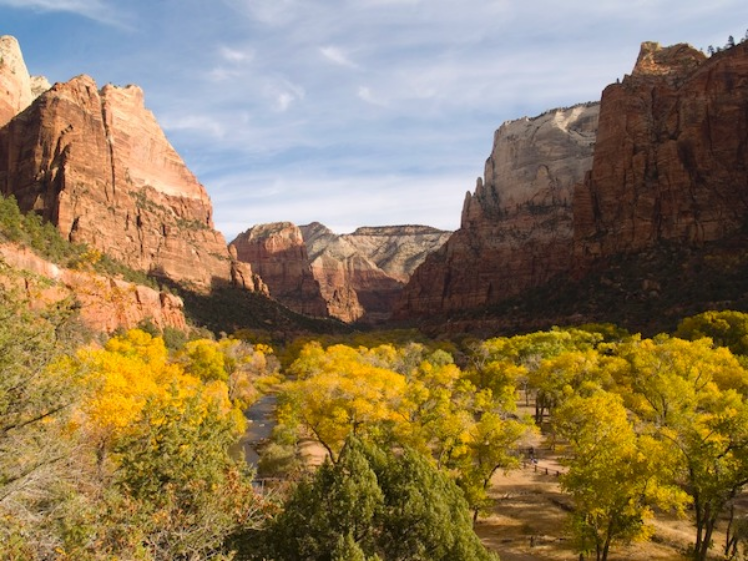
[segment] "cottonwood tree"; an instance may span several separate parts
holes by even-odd
[[[672,465],[668,460],[666,447],[650,436],[637,434],[620,397],[604,391],[598,391],[587,397],[574,396],[557,409],[554,421],[558,437],[568,444],[562,462],[569,470],[561,476],[561,486],[574,500],[573,522],[572,526],[578,546],[582,551],[594,551],[597,561],[605,561],[612,546],[618,543],[647,538],[652,533],[646,522],[653,517],[652,507],[681,509],[686,499],[685,494],[675,485]]]
[[[336,461],[342,444],[350,434],[381,433],[388,425],[405,419],[398,408],[402,401],[406,386],[405,376],[386,368],[372,364],[372,352],[366,349],[359,350],[343,345],[335,345],[323,350],[319,344],[313,343],[304,348],[289,370],[298,378],[286,385],[280,398],[279,421],[289,426],[303,426],[326,449],[332,461]]]
[[[692,498],[696,533],[692,558],[701,561],[707,558],[716,524],[730,503],[748,482],[748,405],[746,401],[748,374],[727,348],[713,348],[711,340],[703,339],[692,342],[662,336],[655,340],[632,341],[618,348],[616,352],[630,363],[631,367],[619,389],[631,410],[650,424],[652,434],[668,447],[671,461],[680,468],[679,481]]]

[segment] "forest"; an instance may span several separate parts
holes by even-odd
[[[499,557],[474,531],[481,519],[500,508],[490,489],[504,475],[531,467],[541,449],[550,450],[558,461],[557,482],[569,505],[565,529],[570,549],[586,558],[605,561],[629,544],[652,539],[654,522],[665,515],[687,522],[690,544],[678,554],[687,559],[745,559],[748,543],[748,514],[739,502],[748,479],[748,314],[730,310],[710,311],[682,319],[676,332],[647,339],[610,324],[583,325],[489,338],[428,339],[415,331],[378,331],[298,338],[278,344],[248,330],[217,336],[197,327],[185,333],[148,324],[106,336],[88,331],[79,320],[73,298],[48,305],[29,299],[19,272],[0,265],[0,335],[0,558],[12,560],[381,560],[491,560]],[[249,422],[244,413],[262,398],[273,403],[272,435],[260,444],[258,465],[247,463],[241,443]],[[11,207],[0,216],[4,239],[22,240],[54,235],[36,222],[14,215]],[[300,452],[305,445],[317,451],[318,463]],[[91,259],[83,247],[72,258]]]

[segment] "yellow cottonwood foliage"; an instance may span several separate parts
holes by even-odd
[[[229,414],[232,409],[226,384],[218,379],[204,383],[195,376],[185,373],[181,365],[168,362],[168,352],[162,339],[153,337],[144,331],[134,329],[121,336],[110,339],[102,349],[87,348],[78,352],[78,359],[84,372],[85,396],[76,415],[78,425],[92,436],[101,446],[105,446],[125,434],[140,416],[147,401],[169,403],[180,402],[201,392],[213,399],[207,400],[218,404],[223,414]]]
[[[297,380],[287,383],[279,411],[280,422],[290,425],[303,425],[328,451],[334,459],[347,436],[358,431],[376,432],[383,423],[403,422],[405,418],[400,410],[406,386],[406,378],[397,372],[372,364],[372,358],[377,358],[377,352],[372,353],[367,349],[355,349],[342,345],[335,345],[323,350],[319,344],[313,343],[304,347],[291,369],[297,376]]]

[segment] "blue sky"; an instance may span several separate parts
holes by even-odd
[[[445,229],[457,229],[465,193],[473,190],[492,145],[494,131],[504,121],[538,114],[547,109],[598,99],[604,86],[631,71],[642,41],[653,40],[666,45],[684,41],[700,48],[725,44],[729,34],[742,39],[748,26],[748,4],[743,0],[564,0],[154,0],[0,0],[0,34],[18,38],[30,73],[45,75],[53,83],[85,72],[100,84],[138,84],[145,90],[146,104],[155,114],[173,145],[206,187],[214,204],[216,225],[229,239],[256,223],[286,220],[301,224],[317,220],[341,234],[363,225],[426,224]]]

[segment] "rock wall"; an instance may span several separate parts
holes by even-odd
[[[168,142],[152,114],[144,108],[142,91],[138,87],[117,88],[107,85],[100,92],[92,78],[80,76],[64,84],[56,84],[0,130],[0,153],[7,157],[0,159],[0,188],[4,194],[14,195],[23,211],[34,210],[57,225],[62,234],[73,242],[86,242],[135,269],[204,288],[231,279],[231,262],[223,236],[213,228],[211,203],[204,188],[191,173]]]
[[[222,234],[214,229],[211,202],[205,189],[188,169],[167,139],[152,113],[146,109],[142,90],[134,85],[121,88],[109,85],[99,89],[91,77],[79,76],[65,83],[59,83],[32,101],[32,88],[43,89],[43,85],[19,70],[13,75],[22,77],[16,88],[0,89],[0,117],[6,111],[21,111],[0,128],[0,193],[14,195],[23,211],[35,211],[56,225],[64,236],[75,242],[86,242],[131,267],[202,290],[239,279],[247,288],[257,289],[261,282],[246,267],[240,272],[232,261]],[[14,39],[3,38],[14,54],[15,68],[26,70]],[[30,92],[18,101],[12,91]]]
[[[543,284],[555,276],[571,270],[573,250],[574,186],[582,180],[592,161],[599,109],[595,102],[567,108],[551,110],[537,117],[506,122],[495,133],[492,152],[486,163],[483,179],[479,179],[474,193],[468,193],[463,206],[461,227],[440,250],[430,255],[415,272],[397,304],[396,317],[405,318],[451,312],[488,305],[521,293],[525,289]]]
[[[321,317],[334,317],[349,323],[357,321],[376,323],[390,318],[395,301],[413,270],[422,262],[425,256],[445,242],[451,233],[423,226],[397,226],[360,228],[351,234],[338,235],[318,222],[298,227],[290,222],[255,225],[231,242],[230,247],[240,261],[248,263],[267,285],[270,295],[294,311]]]
[[[315,279],[310,266],[310,262],[301,232],[297,226],[287,222],[256,225],[238,236],[231,242],[230,247],[240,261],[249,264],[254,272],[258,274],[267,286],[269,295],[296,312],[317,317],[328,317],[327,305],[320,292],[320,287]]]
[[[743,43],[709,57],[684,44],[664,48],[655,43],[644,43],[632,74],[619,83],[608,86],[602,96],[598,137],[591,172],[575,195],[575,253],[581,272],[597,260],[613,254],[637,252],[665,241],[697,245],[721,239],[743,228],[748,214],[748,43]]]
[[[0,249],[0,261],[23,274],[5,278],[0,272],[0,284],[9,282],[24,291],[29,300],[40,305],[48,305],[73,295],[80,306],[80,312],[83,322],[93,330],[110,333],[119,328],[130,329],[147,319],[158,328],[171,327],[183,330],[187,328],[182,301],[179,297],[144,286],[106,277],[89,272],[61,268],[42,259],[29,250],[8,244],[1,244]]]

